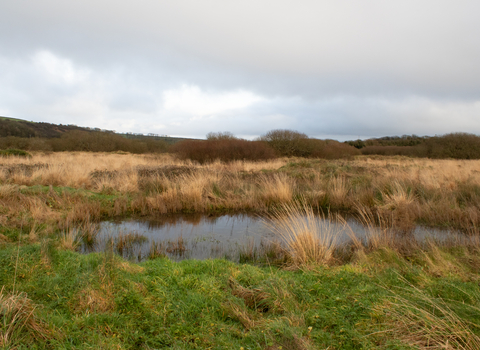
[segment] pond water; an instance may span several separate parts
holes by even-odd
[[[235,261],[241,260],[241,254],[258,250],[264,249],[270,245],[280,241],[275,235],[271,226],[265,224],[269,221],[259,216],[240,214],[236,215],[209,216],[199,215],[180,215],[160,217],[152,219],[134,219],[115,221],[104,221],[99,224],[99,230],[94,243],[89,245],[83,244],[80,250],[84,253],[105,251],[112,249],[117,253],[130,260],[141,261],[153,256],[164,255],[175,261],[191,259],[226,258]],[[341,244],[351,240],[351,231],[355,232],[355,236],[361,239],[365,239],[367,230],[355,220],[351,219],[347,220],[347,226],[319,218],[323,223],[328,225],[336,234],[336,244]],[[429,229],[418,226],[412,233],[411,238],[423,242],[428,236],[440,242],[453,236],[453,232]]]

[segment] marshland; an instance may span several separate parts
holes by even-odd
[[[186,155],[178,146],[177,153],[81,152],[30,151],[29,156],[11,155],[0,158],[0,304],[0,347],[7,349],[88,349],[92,348],[141,349],[171,348],[176,349],[345,349],[378,348],[480,349],[480,159],[444,159],[360,154],[356,149],[336,159],[287,155],[278,157],[256,151],[253,160],[224,159],[220,156],[202,161]],[[199,258],[189,258],[189,250],[216,231],[200,232],[197,236],[149,234],[131,226],[136,222],[162,222],[156,226],[176,227],[179,221],[195,225],[235,220],[240,216],[257,220],[250,233],[267,232],[262,241],[242,240],[230,254],[207,254]],[[110,236],[101,238],[102,228],[109,226]],[[428,232],[444,232],[446,238],[440,239]],[[135,246],[146,246],[140,258]],[[128,222],[121,230],[114,223]],[[422,240],[414,232],[423,231]]]

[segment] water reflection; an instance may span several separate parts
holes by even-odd
[[[280,252],[279,243],[269,227],[265,224],[265,220],[258,216],[240,214],[219,216],[209,215],[175,215],[143,220],[106,221],[100,224],[96,242],[92,245],[83,244],[81,251],[85,253],[113,250],[127,259],[139,261],[152,257],[164,255],[175,261],[191,259],[226,258],[235,261],[242,261],[242,256],[253,256],[262,250],[265,256],[270,254],[272,249]],[[346,225],[337,224],[331,221],[330,225],[336,225],[335,231],[338,235],[336,244],[344,244],[351,241],[352,231],[359,240],[366,240],[370,231],[352,219],[348,219]],[[450,239],[455,235],[449,231],[436,230],[424,228],[419,226],[406,239],[418,242],[424,242],[428,237],[440,242]]]

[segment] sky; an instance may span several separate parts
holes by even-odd
[[[410,0],[339,0],[333,1],[311,0],[94,0],[71,1],[57,0],[1,0],[0,8],[0,115],[34,121],[94,127],[125,132],[203,138],[207,133],[228,131],[240,137],[252,139],[274,129],[297,130],[313,137],[341,140],[410,134],[423,135],[439,135],[452,132],[480,133],[480,1]]]

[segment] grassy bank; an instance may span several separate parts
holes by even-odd
[[[480,261],[476,252],[466,249],[417,251],[407,260],[393,250],[382,249],[358,258],[356,262],[341,266],[321,267],[292,271],[270,267],[263,268],[220,260],[172,262],[166,259],[157,259],[138,264],[131,264],[108,252],[85,256],[55,248],[43,243],[23,246],[7,245],[0,250],[0,277],[3,288],[0,296],[2,308],[2,332],[0,342],[5,349],[94,349],[156,349],[163,348],[186,349],[341,349],[382,348],[398,349],[423,348],[478,349],[480,316],[479,271]]]

